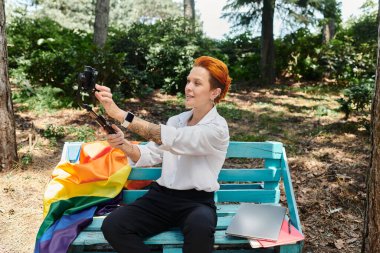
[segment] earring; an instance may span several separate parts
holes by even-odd
[[[214,99],[210,99],[210,101],[214,106],[215,104],[215,103]]]

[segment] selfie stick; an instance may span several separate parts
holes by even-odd
[[[92,107],[87,104],[81,104],[81,108],[82,107],[87,110],[92,118],[96,120],[98,124],[104,128],[107,132],[109,134],[116,134],[116,132],[108,123],[105,119],[105,118],[100,115],[96,114],[92,109]]]

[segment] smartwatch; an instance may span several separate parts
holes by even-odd
[[[130,112],[128,112],[122,124],[121,125],[126,128],[128,127],[131,122],[132,124],[132,122],[134,118],[134,114]]]

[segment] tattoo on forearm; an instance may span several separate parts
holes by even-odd
[[[139,149],[135,147],[135,145],[129,143],[125,143],[124,146],[124,152],[132,161],[136,162],[138,161],[140,157],[140,153]]]
[[[127,152],[131,154],[134,154],[135,150],[134,152],[134,145],[130,145],[129,147],[130,147],[128,151]]]
[[[152,141],[158,144],[162,144],[161,137],[161,129],[160,125],[154,124],[141,119],[137,117],[135,117],[133,121],[129,126],[128,129],[137,134],[141,136],[147,140]]]

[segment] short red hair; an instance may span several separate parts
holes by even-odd
[[[227,93],[230,87],[230,86],[232,79],[230,78],[228,69],[225,63],[215,58],[207,56],[202,56],[196,59],[195,60],[193,66],[196,67],[202,67],[208,70],[210,74],[211,78],[210,82],[212,90],[213,89],[220,88],[221,90],[221,95],[216,98],[214,102],[217,103],[226,96]]]

